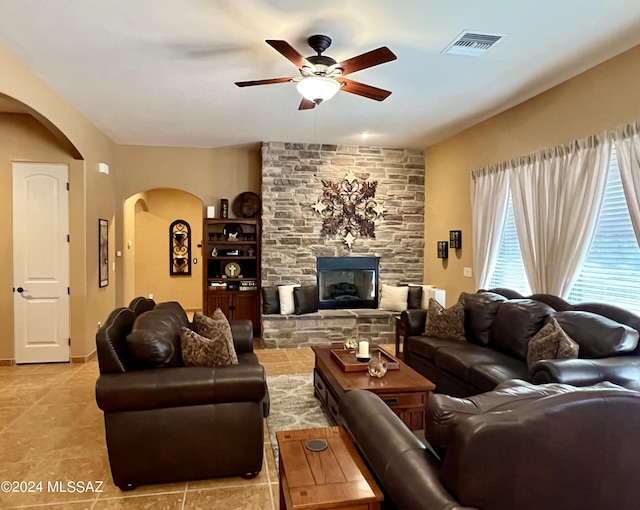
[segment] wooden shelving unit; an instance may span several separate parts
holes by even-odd
[[[260,220],[251,218],[227,218],[223,219],[204,219],[203,247],[206,266],[203,271],[204,278],[203,287],[203,303],[205,314],[211,314],[219,307],[230,320],[248,319],[253,321],[254,334],[259,335],[260,327],[259,305],[260,301]]]

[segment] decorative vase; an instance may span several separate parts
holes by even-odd
[[[369,375],[373,377],[380,378],[386,374],[387,370],[387,363],[386,359],[382,358],[380,349],[377,356],[372,356],[368,364],[368,371]]]

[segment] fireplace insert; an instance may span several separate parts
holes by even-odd
[[[319,303],[319,309],[370,308],[378,308],[378,281],[379,257],[317,257],[317,283]]]

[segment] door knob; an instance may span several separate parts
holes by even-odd
[[[19,287],[16,289],[18,293],[22,293],[26,291],[26,289],[21,288],[23,287]]]

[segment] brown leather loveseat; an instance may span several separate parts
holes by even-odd
[[[437,449],[438,456],[413,434],[377,395],[363,390],[349,391],[340,403],[340,415],[385,493],[385,508],[414,510],[637,510],[640,499],[640,486],[636,480],[640,464],[640,443],[637,439],[637,425],[640,421],[640,393],[608,383],[583,388],[558,384],[533,385],[525,382],[509,382],[495,391],[464,399],[434,394],[427,405],[426,437]]]
[[[265,373],[253,351],[253,333],[250,321],[230,321],[239,364],[214,367],[184,367],[180,352],[180,333],[182,327],[189,327],[188,317],[180,305],[176,302],[157,304],[145,298],[137,298],[127,307],[114,309],[96,336],[100,375],[96,384],[96,403],[104,412],[107,448],[114,484],[125,491],[139,485],[235,475],[254,476],[263,468],[263,419],[268,413],[269,407]],[[126,342],[133,330],[137,332],[138,343]]]

